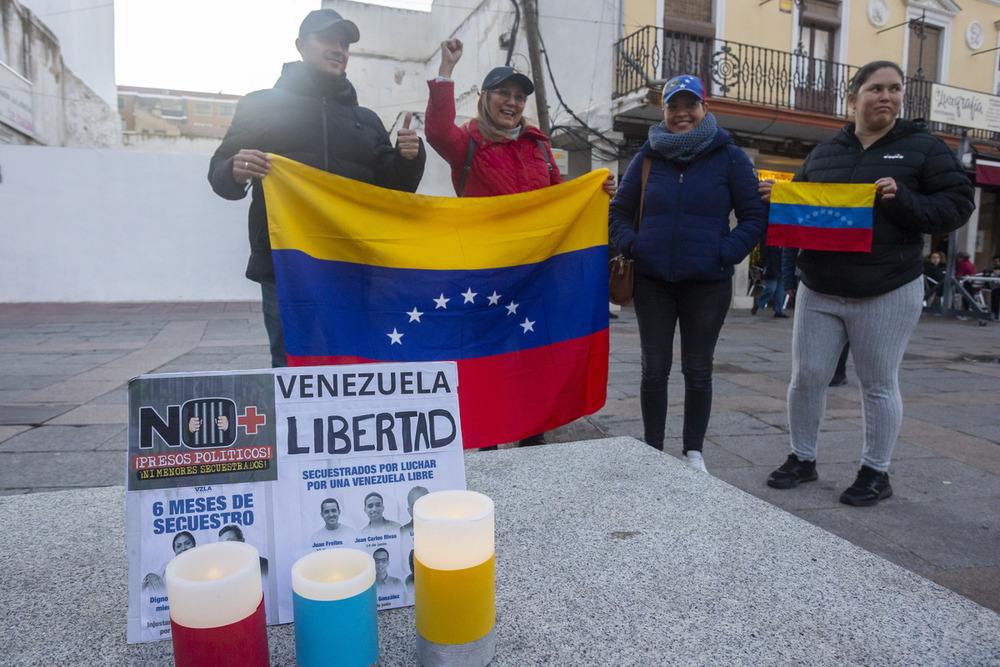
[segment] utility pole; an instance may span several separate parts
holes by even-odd
[[[550,135],[550,125],[545,88],[544,70],[542,65],[538,27],[537,5],[535,0],[521,0],[525,22],[525,28],[529,51],[532,78],[535,88],[534,92],[538,117],[538,127],[546,135]]]

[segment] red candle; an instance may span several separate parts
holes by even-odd
[[[253,546],[238,542],[221,542],[200,546],[182,553],[171,560],[166,569],[166,583],[171,622],[175,664],[179,667],[266,667],[269,663],[263,595],[258,552]]]

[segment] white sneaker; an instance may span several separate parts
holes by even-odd
[[[695,469],[706,473],[708,472],[705,465],[703,457],[701,452],[692,450],[685,453],[685,459],[689,466]]]

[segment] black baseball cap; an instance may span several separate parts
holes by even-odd
[[[351,21],[345,19],[337,12],[331,9],[318,9],[310,12],[301,23],[299,31],[299,38],[303,38],[310,33],[319,32],[335,26],[340,26],[346,33],[349,43],[355,43],[359,41],[360,35],[357,25]]]
[[[484,79],[481,89],[485,91],[495,88],[506,81],[511,80],[516,82],[522,86],[527,94],[533,94],[534,88],[531,79],[514,68],[506,67],[497,67],[491,70]]]

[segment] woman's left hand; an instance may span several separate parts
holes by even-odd
[[[617,186],[615,178],[613,174],[609,174],[607,178],[603,183],[603,188],[609,197],[613,197],[617,190]]]
[[[894,179],[890,177],[884,177],[879,179],[875,183],[877,196],[879,196],[884,200],[888,200],[894,198],[898,190],[898,187]]]
[[[765,179],[758,182],[758,193],[764,203],[770,203],[771,192],[776,181],[775,179]]]

